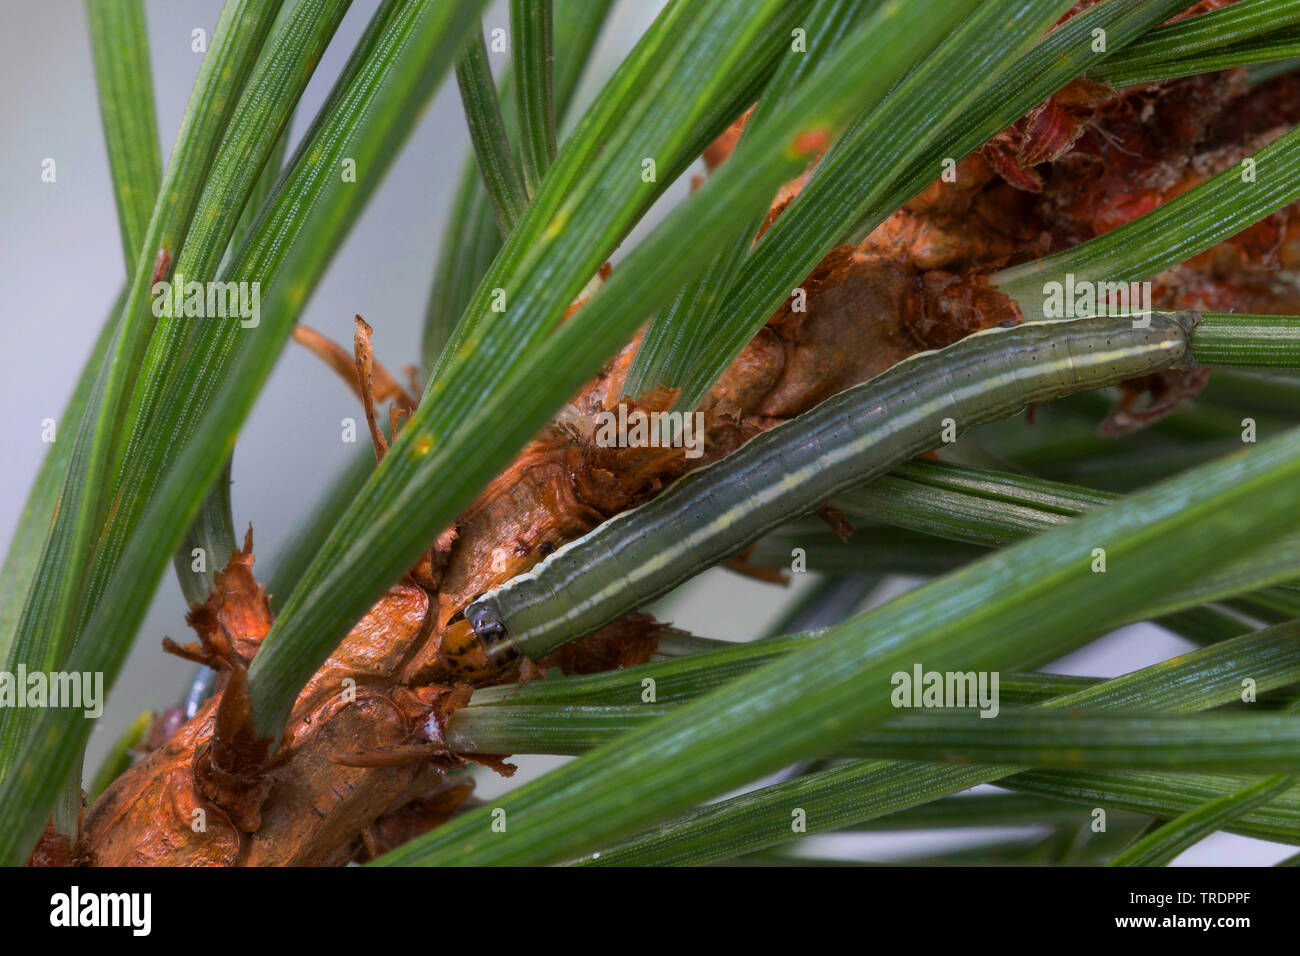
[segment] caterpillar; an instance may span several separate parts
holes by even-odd
[[[681,478],[651,502],[618,515],[556,551],[530,571],[475,599],[462,613],[494,666],[506,667],[523,655],[535,660],[662,595],[706,567],[726,559],[771,530],[810,511],[835,494],[875,478],[971,426],[1010,417],[1030,405],[1194,362],[1189,354],[1189,333],[1200,317],[1194,313],[1153,313],[1144,327],[1127,315],[1033,322],[977,332],[943,349],[918,353],[868,381],[841,392],[802,415],[760,435],[724,459]]]

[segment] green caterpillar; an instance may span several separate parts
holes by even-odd
[[[724,459],[684,477],[651,502],[616,516],[550,555],[533,570],[476,599],[464,613],[491,662],[503,667],[521,655],[535,659],[648,603],[707,567],[726,559],[771,530],[810,511],[835,494],[878,477],[911,458],[941,445],[945,434],[1012,416],[1029,405],[1192,363],[1187,336],[1200,317],[1194,313],[1154,313],[1141,328],[1130,315],[1028,323],[978,332],[944,349],[916,354],[869,381],[845,390],[806,413],[759,436]]]

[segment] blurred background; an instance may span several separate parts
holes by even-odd
[[[0,298],[9,368],[1,385],[6,418],[0,437],[0,541],[8,542],[45,452],[40,422],[59,416],[93,341],[125,277],[108,165],[102,137],[83,4],[78,0],[6,4],[7,27],[0,41],[0,203],[5,227],[0,234]],[[454,79],[448,76],[307,306],[300,320],[350,348],[355,313],[373,325],[376,358],[395,370],[418,361],[420,330],[433,271],[458,176],[470,145]],[[234,458],[233,504],[237,533],[254,526],[258,577],[265,582],[283,546],[325,486],[357,450],[340,438],[340,419],[361,417],[361,408],[341,381],[316,358],[290,343],[242,434]],[[162,636],[188,641],[184,602],[170,568],[154,598],[139,639],[90,742],[86,764],[88,776],[120,730],[141,712],[176,704],[193,672],[192,665],[161,652]],[[714,569],[657,606],[660,617],[695,633],[730,640],[750,640],[811,582],[805,574],[783,589]],[[202,57],[191,50],[191,31],[201,26],[211,36],[222,0],[146,0],[159,129],[165,162]],[[1111,677],[1188,650],[1192,645],[1151,625],[1122,631],[1048,668],[1060,672]],[[988,838],[990,833],[876,834],[807,838],[808,848],[848,859],[897,860]],[[577,116],[662,6],[661,0],[617,1],[570,114]],[[291,131],[292,152],[379,1],[355,0],[301,100]],[[1295,849],[1221,834],[1183,854],[1178,865],[1268,865]],[[561,758],[518,758],[522,772],[509,783],[480,774],[480,794],[491,795],[558,762]],[[628,247],[688,192],[685,176],[638,227]],[[489,7],[483,26],[509,28],[507,7],[500,1]],[[889,578],[870,598],[879,602],[913,583]],[[41,163],[47,156],[57,162],[57,182],[41,183]]]

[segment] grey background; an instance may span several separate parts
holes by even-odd
[[[3,0],[6,27],[0,37],[0,194],[5,227],[0,234],[0,288],[7,367],[0,383],[6,415],[0,438],[0,540],[8,542],[47,447],[40,439],[42,418],[58,418],[91,344],[125,277],[110,178],[99,119],[83,4],[77,0]],[[439,244],[468,141],[454,80],[447,80],[309,302],[301,320],[343,344],[351,341],[352,315],[360,312],[374,327],[376,356],[395,370],[418,359],[420,326]],[[260,576],[265,581],[282,545],[327,481],[355,450],[340,441],[340,419],[361,416],[349,391],[317,360],[292,344],[286,351],[243,432],[235,456],[233,498],[237,528],[253,523]],[[182,597],[170,571],[160,586],[130,659],[91,741],[86,767],[92,768],[121,728],[139,712],[173,704],[191,673],[191,666],[160,651],[163,634],[187,641]],[[202,57],[190,50],[192,28],[213,29],[221,7],[219,0],[146,0],[159,128],[165,162]],[[749,639],[806,581],[784,591],[713,570],[670,598],[663,616],[696,633],[737,640]],[[1189,646],[1155,627],[1146,626],[1113,636],[1053,668],[1110,677],[1178,653]],[[623,0],[617,5],[579,93],[579,106],[588,101],[662,5],[658,0]],[[304,95],[293,125],[294,143],[305,129],[379,0],[356,0]],[[886,860],[969,842],[973,834],[867,835],[833,838],[836,854]],[[1268,864],[1289,854],[1289,848],[1221,835],[1183,855],[1180,864]],[[633,235],[629,246],[686,192],[681,181]],[[485,18],[485,27],[509,26],[505,6],[498,1]],[[57,183],[39,181],[44,157],[57,160]],[[559,760],[522,758],[524,773],[530,776]],[[487,796],[508,786],[488,776],[480,785]],[[809,842],[829,850],[832,838],[812,837]]]

